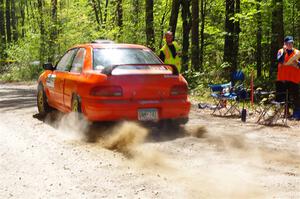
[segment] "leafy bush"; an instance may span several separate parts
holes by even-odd
[[[37,79],[42,70],[42,68],[39,64],[31,63],[27,65],[28,64],[22,63],[15,63],[10,65],[9,71],[0,76],[0,80],[8,82],[17,81],[28,81],[32,80]]]
[[[38,77],[39,73],[40,73],[42,68],[39,61],[34,61],[39,59],[39,47],[40,43],[35,41],[39,41],[39,35],[37,35],[32,32],[28,32],[25,37],[10,45],[10,48],[6,50],[8,60],[13,60],[13,62],[5,65],[5,70],[0,78],[3,81],[25,81],[32,80]]]

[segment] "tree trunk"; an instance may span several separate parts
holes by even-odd
[[[223,61],[228,63],[230,66],[229,70],[232,70],[235,57],[233,49],[235,47],[234,44],[234,21],[229,19],[234,16],[234,0],[226,0],[226,4],[225,23],[225,33],[226,31],[224,46],[224,54]]]
[[[200,12],[201,14],[201,23],[200,38],[201,38],[200,43],[201,43],[200,46],[200,50],[199,54],[200,58],[199,56],[200,67],[203,68],[204,56],[204,32],[205,26],[206,10],[206,2],[207,4],[206,0],[201,0],[200,6],[201,10]]]
[[[107,2],[105,4],[104,17],[104,25],[105,23],[104,28],[105,28],[107,20],[107,13],[109,0],[104,1]]]
[[[96,0],[91,0],[91,2],[94,12],[96,20],[97,23],[100,28],[101,25],[99,15],[99,14],[96,2],[94,1]]]
[[[123,28],[123,13],[122,0],[117,0],[117,25],[119,28],[118,38],[120,38],[122,36]]]
[[[11,24],[10,19],[11,21],[10,12],[10,0],[6,0],[6,33],[7,43],[11,43]]]
[[[102,13],[101,0],[97,0],[98,10],[100,18],[100,23],[102,27],[103,24],[103,17]]]
[[[178,15],[180,7],[180,0],[173,0],[172,5],[171,15],[169,25],[169,30],[173,33],[174,39],[175,37],[176,29],[177,25]]]
[[[189,56],[188,58],[189,42],[189,36],[191,27],[191,23],[190,3],[189,1],[183,1],[181,2],[182,8],[182,22],[183,30],[182,49],[182,71],[188,71],[188,62]]]
[[[21,37],[24,38],[25,36],[25,13],[26,5],[24,1],[21,1],[20,5],[20,9],[21,23]]]
[[[161,43],[163,43],[164,31],[164,26],[166,18],[166,16],[168,12],[168,6],[169,8],[168,3],[168,1],[166,1],[164,13],[163,13],[160,24],[160,35],[159,48],[161,48],[163,44]]]
[[[154,33],[154,29],[153,22],[154,24],[153,9],[153,0],[146,0],[145,8],[146,10],[146,40],[147,46],[151,48],[151,49],[155,51],[155,42]]]
[[[272,0],[272,27],[271,40],[270,61],[271,65],[269,73],[269,77],[272,77],[274,69],[275,71],[277,67],[276,65],[277,53],[278,49],[282,48],[284,37],[283,17],[283,0]]]
[[[199,61],[199,1],[197,0],[192,0],[192,49],[191,60],[192,68],[196,71],[201,71],[202,69],[200,68]]]
[[[238,67],[238,61],[239,43],[239,33],[241,32],[240,28],[239,19],[234,21],[234,43],[233,54],[232,65],[231,72],[236,71]],[[240,12],[240,0],[235,0],[235,14],[241,13]]]
[[[11,18],[12,32],[13,40],[16,41],[18,40],[18,36],[17,23],[16,12],[15,0],[11,0]]]
[[[37,0],[39,16],[39,20],[40,36],[40,58],[39,58],[41,63],[43,63],[45,61],[44,58],[46,53],[45,50],[46,49],[45,46],[45,38],[46,34],[45,36],[44,18],[43,12],[44,0]]]
[[[292,36],[295,37],[295,8],[296,4],[295,0],[293,0],[292,3]]]
[[[28,1],[29,5],[27,7],[26,14],[27,12],[27,17],[28,19],[32,19],[33,21],[37,21],[39,25],[39,16],[35,16],[40,14],[38,12],[36,15],[36,2],[30,1]],[[26,2],[27,4],[27,1]],[[38,11],[38,8],[37,9]]]
[[[160,37],[159,44],[159,48],[161,48],[163,44],[164,34],[165,23],[167,14],[170,12],[170,9],[168,9],[169,7],[168,2],[170,1],[166,1],[165,8],[165,10],[161,18],[160,23]]]
[[[4,54],[6,53],[4,53],[6,46],[6,42],[5,27],[4,20],[5,22],[4,15],[4,0],[0,0],[0,60],[4,59]],[[1,60],[0,62],[1,64]]]
[[[256,57],[257,73],[257,77],[261,77],[262,73],[262,47],[261,43],[262,39],[262,22],[261,7],[260,2],[261,4],[261,0],[257,0],[257,33],[256,38],[257,42],[256,51]]]
[[[133,23],[133,27],[138,27],[139,23],[140,7],[139,0],[132,0],[133,10],[133,15],[132,13],[131,18]],[[133,43],[137,43],[138,41],[138,37],[140,37],[136,34],[134,34],[133,37]]]
[[[50,52],[50,56],[48,60],[49,62],[53,63],[55,58],[56,50],[56,46],[57,34],[57,0],[51,0],[51,17],[52,23],[50,37],[49,48]]]
[[[298,20],[296,22],[296,35],[294,35],[298,37],[296,38],[298,38],[296,42],[296,46],[298,46],[299,48],[300,44],[300,18],[298,15]],[[300,10],[300,1],[296,1],[296,6],[298,13]]]

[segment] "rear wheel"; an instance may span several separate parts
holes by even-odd
[[[81,101],[79,97],[80,96],[78,96],[75,94],[73,94],[71,108],[72,111],[75,115],[76,120],[78,120],[78,121],[83,119],[81,105]]]
[[[72,112],[80,113],[82,112],[81,107],[81,103],[78,96],[74,94],[72,98]]]
[[[74,120],[72,121],[76,123],[79,125],[75,125],[75,128],[79,126],[81,128],[77,129],[74,130],[78,131],[78,129],[83,136],[84,134],[84,140],[88,142],[95,142],[97,139],[97,134],[92,131],[90,131],[90,128],[85,128],[86,124],[91,125],[91,124],[82,112],[81,104],[81,100],[79,96],[75,94],[73,94],[71,105],[72,117]]]
[[[48,103],[47,97],[42,84],[39,84],[38,88],[37,97],[37,103],[38,111],[41,116],[45,116],[46,115],[50,112],[51,112],[51,108]]]

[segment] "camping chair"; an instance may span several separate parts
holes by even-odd
[[[214,100],[215,106],[214,105],[212,114],[216,114],[215,113],[217,110],[220,116],[225,116],[229,114],[230,112],[230,115],[234,115],[234,113],[238,113],[240,115],[241,113],[238,106],[240,101],[245,100],[247,94],[245,89],[244,88],[243,83],[244,79],[244,75],[242,71],[237,71],[232,74],[230,83],[220,84],[214,84],[208,85],[211,90],[211,96]]]
[[[248,96],[247,90],[246,89],[244,85],[245,76],[243,72],[241,71],[236,71],[232,73],[231,77],[231,81],[233,85],[233,89],[237,96],[237,102],[243,102],[243,106],[241,114],[241,118],[244,123],[246,120],[246,115],[247,113],[245,107],[245,101],[247,100]]]
[[[236,88],[244,86],[243,85],[243,83],[245,79],[245,75],[244,74],[242,71],[236,71],[232,73],[231,76],[231,80],[233,87],[237,87]]]
[[[232,102],[234,102],[235,101],[237,97],[235,94],[236,93],[231,93],[232,85],[232,84],[230,81],[229,83],[223,84],[218,84],[208,85],[211,90],[211,96],[214,100],[214,103],[212,115],[213,113],[214,115],[216,111],[218,111],[219,115],[226,115],[230,110],[232,113],[233,109]],[[221,111],[225,109],[225,111],[226,109],[225,114]],[[230,102],[229,107],[227,103],[227,102]]]
[[[258,87],[253,93],[254,101],[252,101],[256,104],[251,108],[253,108],[254,114],[256,114],[261,115],[261,114],[265,108],[266,103],[272,100],[269,100],[274,98],[273,94],[276,92],[272,91],[265,91],[261,89],[263,88]]]
[[[283,93],[279,93],[271,94],[270,95],[267,100],[263,100],[261,104],[264,106],[258,118],[257,123],[265,125],[270,125],[281,124],[277,122],[280,121],[285,126],[287,126],[287,121],[289,105],[289,101],[288,90],[287,91]],[[280,101],[277,96],[279,95],[284,95],[284,99],[281,98]],[[275,95],[276,95],[276,99],[274,100]]]

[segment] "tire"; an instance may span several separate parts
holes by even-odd
[[[81,113],[82,113],[81,104],[81,103],[80,99],[77,95],[73,94],[71,108],[72,108],[72,112]]]
[[[45,116],[49,113],[51,112],[52,108],[49,106],[47,97],[42,84],[39,84],[37,94],[37,102],[38,112],[40,116]]]

